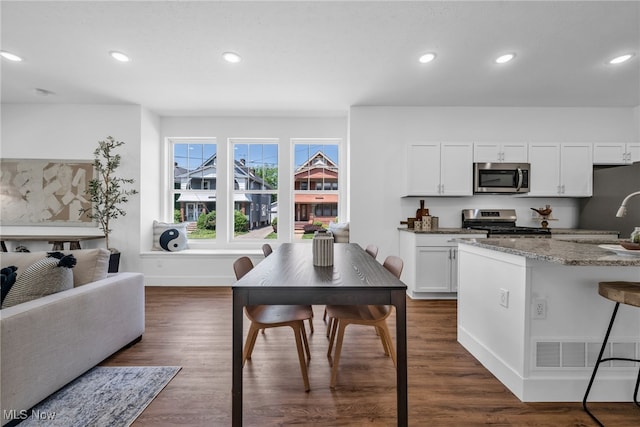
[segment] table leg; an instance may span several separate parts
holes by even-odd
[[[70,240],[69,245],[70,250],[77,250],[81,249],[80,242],[78,241],[71,241]]]
[[[52,251],[64,251],[64,242],[62,241],[51,241],[48,243],[53,244],[52,249]]]
[[[0,241],[1,248],[2,252],[8,252],[7,249],[7,248],[4,241]]]
[[[407,362],[407,341],[406,318],[406,290],[393,290],[391,293],[391,301],[396,310],[396,340],[397,362],[397,426],[408,426],[408,385]]]
[[[243,410],[242,357],[243,331],[243,308],[247,302],[247,291],[237,288],[233,288],[233,308],[232,353],[232,426],[237,427],[242,426]]]

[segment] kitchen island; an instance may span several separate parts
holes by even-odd
[[[640,281],[640,256],[619,255],[596,244],[580,243],[547,239],[466,239],[458,241],[458,341],[522,401],[581,401],[614,306],[613,302],[600,296],[597,290],[599,281]],[[631,401],[638,369],[628,362],[610,362],[602,365],[590,397],[590,401]],[[621,305],[610,340],[612,355],[636,357],[640,352],[640,308]]]

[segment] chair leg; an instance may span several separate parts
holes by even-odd
[[[254,347],[259,330],[259,328],[257,328],[252,324],[248,332],[244,348],[243,355],[242,366],[244,367],[245,363],[247,359],[251,359],[251,355]]]
[[[330,319],[331,331],[329,338],[329,344],[327,354],[328,359],[329,357],[330,365],[332,365],[331,355],[336,336],[337,329],[340,322],[338,319],[332,318]]]
[[[314,332],[313,318],[309,318],[308,321],[309,321],[310,333],[311,334],[315,333]]]
[[[620,303],[616,303],[614,308],[608,328],[605,335],[604,339],[589,382],[583,400],[582,404],[583,408],[587,413],[599,426],[604,427],[604,426],[598,419],[587,407],[587,399],[594,381],[600,364],[603,358],[604,351],[608,342],[609,336],[616,317],[617,313]],[[636,392],[638,387],[636,383]]]
[[[376,334],[380,339],[383,349],[384,352],[386,356],[390,356],[390,354],[388,344],[386,339],[385,338],[383,330],[382,332],[382,327],[378,325],[375,326]]]
[[[308,376],[307,366],[301,337],[306,335],[304,328],[304,326],[301,321],[299,325],[297,324],[291,326],[294,332],[298,354],[299,362],[305,388],[307,392],[310,390],[310,386]],[[300,324],[303,325],[302,330]]]
[[[303,321],[300,321],[300,330],[302,339],[306,353],[306,359],[308,362],[311,358],[310,350],[306,333],[306,330]]]
[[[391,357],[395,367],[397,368],[396,355],[393,343],[391,337],[390,332],[386,323],[386,321],[381,321],[382,325],[379,327],[381,338],[386,344],[385,346],[388,350],[388,352]]]
[[[337,380],[337,376],[339,363],[342,347],[345,330],[348,322],[341,320],[336,323],[338,323],[338,330],[336,346],[331,375],[330,388],[334,390]]]

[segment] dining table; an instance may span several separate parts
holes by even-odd
[[[242,359],[244,307],[248,305],[391,305],[395,307],[397,364],[396,371],[397,406],[397,426],[408,426],[407,351],[406,309],[406,285],[392,274],[356,243],[334,243],[333,266],[316,266],[313,261],[312,246],[311,242],[282,243],[273,253],[256,264],[254,268],[232,286],[233,301],[232,342],[232,426],[241,426],[243,418],[243,384]]]

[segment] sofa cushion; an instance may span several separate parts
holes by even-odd
[[[77,263],[73,271],[74,286],[78,286],[106,278],[107,276],[110,253],[107,249],[101,248],[85,249],[69,250],[61,251],[65,254],[72,254],[76,259]],[[0,262],[2,267],[13,265],[18,267],[17,275],[19,276],[29,266],[37,261],[47,257],[47,252],[32,252],[30,253],[4,252],[0,254]]]
[[[74,255],[65,255],[59,253],[52,253],[46,258],[40,260],[25,269],[25,271],[16,278],[16,281],[9,291],[2,304],[2,308],[6,308],[48,295],[73,288],[73,273],[71,269],[77,264]]]
[[[165,223],[153,220],[153,245],[151,249],[161,251],[179,251],[187,249],[187,223]]]
[[[338,223],[330,222],[328,230],[331,231],[334,237],[334,241],[337,243],[349,243],[349,222],[342,223]]]

